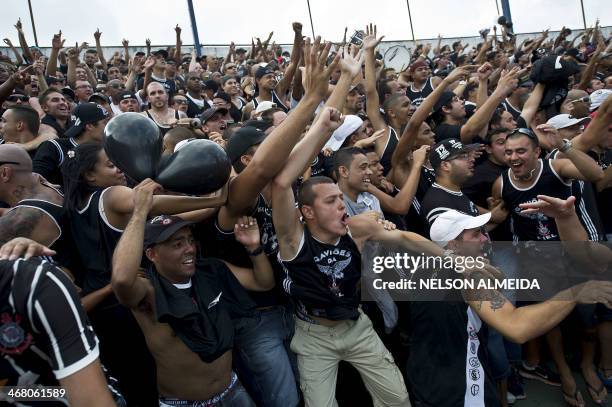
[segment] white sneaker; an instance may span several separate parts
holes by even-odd
[[[517,399],[512,393],[508,392],[507,393],[507,403],[510,405],[514,404],[517,400]]]

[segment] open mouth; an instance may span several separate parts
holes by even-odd
[[[362,179],[362,182],[367,183],[367,184],[371,183],[371,179],[368,177],[366,177]]]
[[[181,263],[184,265],[193,265],[194,263],[194,258],[192,257],[190,257],[186,259]]]
[[[346,226],[347,225],[347,221],[349,217],[350,216],[346,213],[345,212],[342,216],[341,221],[342,225]]]

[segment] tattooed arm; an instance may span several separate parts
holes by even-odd
[[[17,208],[0,217],[0,245],[18,237],[22,237],[29,238],[43,244],[50,244],[47,242],[41,241],[40,236],[33,236],[35,229],[40,230],[39,226],[44,214],[42,211],[29,208]]]
[[[523,307],[517,308],[497,290],[476,290],[467,293],[466,301],[484,322],[493,327],[510,340],[517,343],[524,343],[531,339],[546,333],[560,323],[571,311],[577,302],[567,300],[572,297],[567,293],[560,293],[558,297],[544,302]]]

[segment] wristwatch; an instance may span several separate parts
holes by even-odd
[[[563,139],[563,143],[562,145],[559,149],[560,152],[563,153],[567,152],[568,150],[572,148],[572,141],[568,139]]]
[[[248,255],[253,257],[256,256],[260,255],[264,250],[264,247],[261,245],[260,244],[257,248],[252,251],[249,251],[249,250],[245,248]]]

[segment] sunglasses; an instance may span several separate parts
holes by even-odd
[[[588,96],[584,96],[584,97],[570,101],[570,103],[580,103],[578,102],[589,103],[590,101],[590,97]]]
[[[525,128],[516,128],[516,129],[509,133],[507,137],[510,137],[514,135],[515,134],[519,133],[524,135],[531,139],[538,140],[536,135],[529,129]]]
[[[23,95],[10,95],[6,100],[9,102],[15,102],[19,101],[23,102],[27,102],[29,99],[27,96]]]

